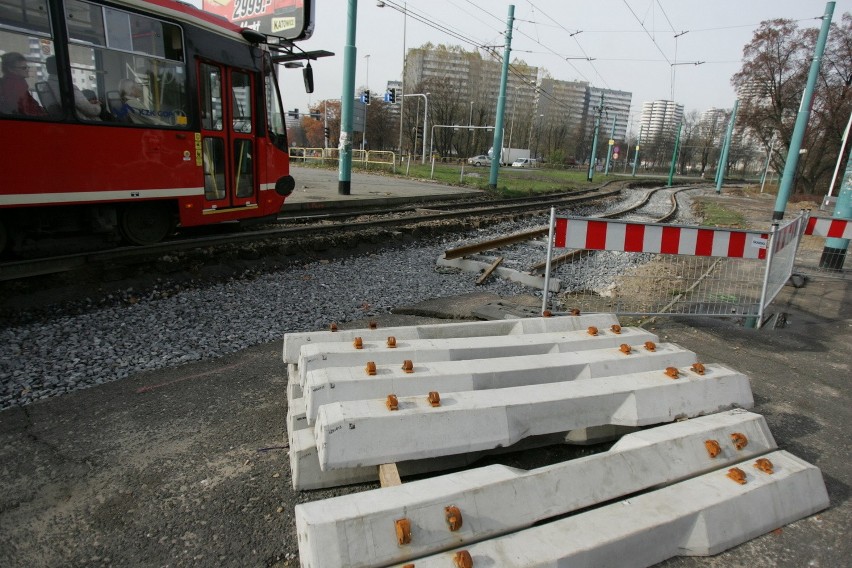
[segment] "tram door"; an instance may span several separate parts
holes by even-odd
[[[255,181],[253,104],[254,100],[252,75],[246,71],[209,63],[199,63],[199,89],[201,116],[201,135],[202,165],[204,176],[204,208],[206,213],[237,207],[258,207],[257,188]]]

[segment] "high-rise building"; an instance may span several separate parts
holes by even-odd
[[[599,132],[599,136],[607,136],[603,140],[607,139],[612,131],[612,124],[615,120],[615,129],[614,140],[624,141],[627,134],[628,122],[632,97],[632,93],[624,91],[605,89],[590,86],[586,88],[585,101],[586,135],[593,134],[595,119],[603,100],[603,110]]]
[[[543,78],[538,84],[535,102],[536,113],[540,116],[543,123],[566,126],[573,134],[583,122],[586,105],[586,92],[589,87],[588,82],[578,81],[563,81],[551,78]]]
[[[643,102],[640,122],[642,135],[642,139],[646,141],[651,141],[660,136],[669,136],[673,137],[678,126],[682,122],[684,109],[683,105],[667,100],[656,100],[656,101]]]

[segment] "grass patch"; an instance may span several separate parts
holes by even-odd
[[[567,170],[540,168],[522,170],[503,166],[498,173],[496,194],[502,197],[515,197],[585,189],[599,186],[608,181],[627,178],[597,173],[592,182],[587,182],[587,173],[586,168]],[[405,165],[397,166],[395,175],[390,165],[370,164],[367,169],[359,162],[352,162],[352,171],[383,175],[394,175],[408,179],[434,180],[440,184],[489,190],[490,180],[490,168],[465,165],[462,173],[462,165],[452,164],[435,164],[433,173],[431,164],[421,164],[412,162],[408,170]],[[336,169],[336,162],[328,161],[324,167],[318,163],[302,163],[294,159],[292,163],[297,166]]]
[[[713,201],[705,201],[697,204],[696,208],[703,221],[702,225],[731,228],[746,228],[746,221],[742,214],[736,211],[731,210]]]

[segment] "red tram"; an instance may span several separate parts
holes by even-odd
[[[187,227],[276,216],[293,187],[275,62],[282,59],[266,36],[179,2],[168,0],[0,0],[0,157],[0,250],[14,247],[25,235],[81,231],[121,235],[132,244],[150,244],[164,239],[178,224]]]

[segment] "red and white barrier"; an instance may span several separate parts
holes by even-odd
[[[811,235],[832,238],[852,239],[852,221],[837,219],[811,217],[808,222],[804,235]]]
[[[737,230],[701,228],[619,221],[558,217],[555,222],[554,241],[555,247],[594,250],[601,250],[699,256],[757,259],[765,259],[768,233]]]

